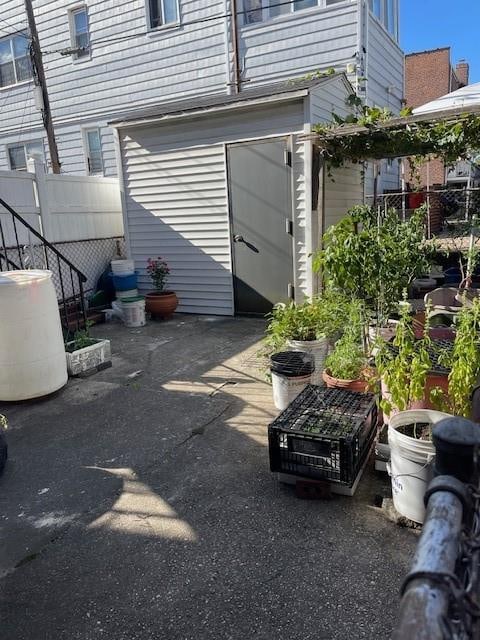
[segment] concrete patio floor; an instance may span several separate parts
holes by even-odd
[[[368,470],[354,498],[336,497],[329,501],[299,501],[291,487],[280,485],[268,470],[267,425],[275,414],[269,389],[254,358],[264,326],[261,320],[178,316],[174,320],[133,330],[115,324],[95,327],[94,334],[112,339],[113,367],[87,379],[71,380],[64,390],[42,401],[0,406],[9,421],[10,461],[0,483],[0,612],[2,640],[148,639],[183,640],[387,639],[395,622],[399,587],[408,568],[418,538],[414,532],[392,525],[373,504],[374,495],[383,492],[387,483]]]

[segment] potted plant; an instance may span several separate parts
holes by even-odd
[[[310,353],[314,356],[315,366],[314,383],[322,383],[321,377],[330,342],[343,328],[348,321],[348,306],[345,297],[333,291],[329,291],[309,301],[299,304],[292,302],[285,304],[277,304],[269,316],[269,323],[266,330],[267,335],[266,342],[267,352],[269,354],[287,349]]]
[[[472,393],[479,383],[480,371],[480,298],[472,300],[470,307],[464,304],[458,315],[455,338],[452,351],[441,355],[440,360],[441,364],[450,369],[448,376],[448,388],[434,388],[432,394],[435,401],[440,408],[454,415],[468,418],[472,418]]]
[[[146,294],[146,309],[153,317],[157,317],[163,319],[167,319],[173,315],[178,305],[178,299],[175,292],[165,289],[166,282],[170,273],[170,270],[166,262],[160,256],[156,258],[148,258],[146,271],[152,280],[155,290]]]
[[[433,391],[442,388],[448,391],[448,381],[447,374],[433,371],[432,355],[434,351],[434,344],[429,334],[429,312],[426,313],[423,334],[420,338],[416,337],[413,318],[410,304],[404,300],[399,306],[399,312],[400,318],[394,340],[390,343],[382,340],[377,341],[375,360],[378,377],[381,383],[382,393],[380,405],[384,413],[384,418],[388,421],[391,415],[409,409],[434,409],[437,405],[432,396]]]
[[[76,332],[72,341],[68,341],[65,346],[67,365],[67,369],[70,376],[83,376],[88,375],[111,366],[111,348],[110,341],[105,339],[94,339],[89,334],[89,326],[85,330],[81,330]]]
[[[362,306],[359,301],[352,301],[349,305],[350,312],[347,325],[343,335],[336,343],[332,353],[326,359],[322,378],[329,388],[341,388],[353,391],[365,392],[368,388],[371,375],[363,339]]]
[[[403,222],[394,209],[388,209],[379,213],[375,208],[362,205],[349,210],[347,216],[336,225],[329,228],[323,238],[323,249],[315,254],[314,269],[321,273],[327,285],[335,287],[351,298],[363,300],[365,305],[365,313],[372,318],[377,327],[387,327],[390,314],[395,310],[404,290],[414,279],[428,269],[434,251],[433,247],[424,242],[424,223],[426,212],[424,206],[415,212],[408,221]]]

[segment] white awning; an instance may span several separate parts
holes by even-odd
[[[480,82],[478,82],[461,88],[414,109],[413,112],[415,114],[432,113],[449,109],[468,107],[476,105],[480,105]]]

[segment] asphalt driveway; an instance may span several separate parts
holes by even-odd
[[[268,469],[267,426],[275,414],[269,388],[254,356],[264,327],[261,320],[179,316],[169,323],[152,323],[143,329],[129,330],[115,324],[96,327],[95,334],[112,339],[114,367],[84,380],[71,380],[65,389],[44,401],[0,406],[9,421],[10,462],[0,484],[0,615],[2,640],[125,640],[142,639],[190,640],[385,639],[390,636],[398,605],[398,588],[409,565],[418,536],[389,522],[373,504],[375,495],[385,490],[384,481],[368,471],[354,498],[336,497],[329,501],[299,501],[291,487],[279,484]]]

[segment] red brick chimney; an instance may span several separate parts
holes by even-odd
[[[458,79],[462,86],[465,86],[469,84],[469,64],[465,60],[461,60],[457,63],[455,72]]]

